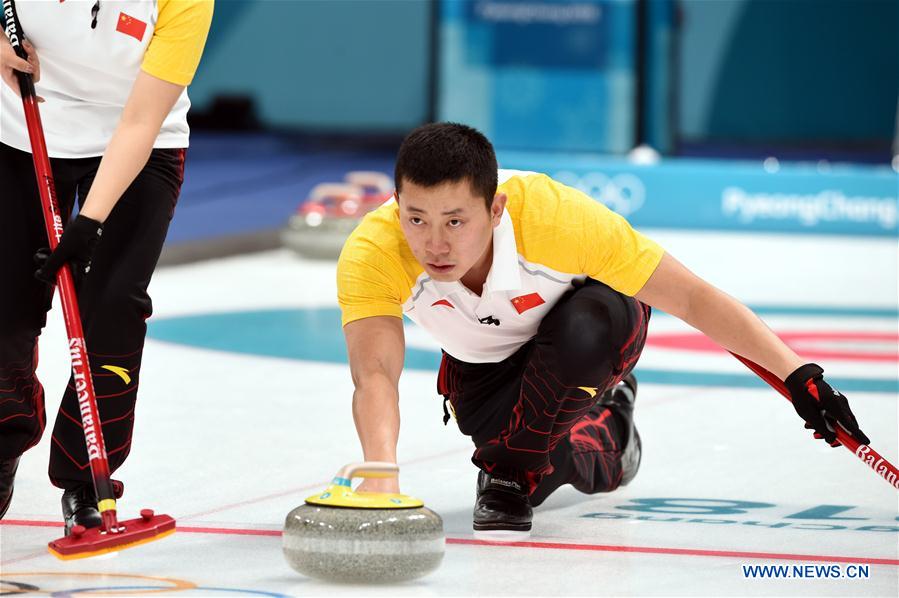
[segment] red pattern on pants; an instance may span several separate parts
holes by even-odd
[[[93,254],[90,274],[73,273],[106,447],[112,472],[125,461],[131,447],[135,405],[140,381],[140,368],[147,318],[152,314],[152,302],[147,290],[158,259],[182,184],[185,151],[180,149],[154,149],[140,172],[107,218],[103,235]],[[0,179],[5,185],[0,207],[0,323],[0,460],[16,458],[38,442],[45,428],[44,392],[36,375],[36,340],[45,324],[54,288],[35,279],[33,256],[47,241],[31,154],[0,144]],[[77,396],[71,377],[53,427],[49,467],[51,482],[65,489],[91,481]],[[51,158],[58,200],[64,217],[71,212],[76,198],[86,198],[102,158]]]
[[[546,476],[553,473],[555,487],[567,482],[587,493],[616,489],[621,479],[620,455],[626,431],[609,409],[597,404],[599,397],[633,370],[645,343],[651,308],[600,283],[588,279],[588,283],[567,293],[545,317],[535,338],[500,363],[465,363],[445,353],[438,377],[438,390],[451,405],[461,431],[471,437],[476,447],[471,461],[485,471],[516,477],[528,483],[532,493]]]

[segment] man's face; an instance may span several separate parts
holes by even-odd
[[[435,280],[443,282],[458,281],[474,267],[483,268],[485,277],[490,266],[484,263],[491,255],[493,228],[499,224],[506,198],[505,194],[498,194],[494,199],[492,209],[488,211],[483,197],[474,195],[468,179],[456,182],[449,182],[433,187],[422,187],[404,179],[401,192],[398,196],[400,222],[406,239],[415,257],[429,275]]]

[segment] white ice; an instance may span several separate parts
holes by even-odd
[[[50,430],[68,369],[64,330],[57,305],[42,339],[40,375],[47,391],[48,429],[40,445],[23,456],[11,509],[0,527],[0,593],[31,585],[50,593],[102,588],[106,595],[137,595],[161,588],[208,595],[245,595],[262,592],[292,595],[832,595],[899,596],[899,505],[896,492],[846,450],[830,448],[811,438],[788,403],[770,390],[641,384],[636,414],[644,446],[642,469],[631,485],[608,495],[585,496],[565,487],[537,510],[530,546],[472,545],[471,516],[476,471],[469,461],[471,446],[452,424],[444,428],[434,372],[410,371],[401,380],[403,423],[399,450],[403,491],[420,497],[444,518],[449,543],[442,568],[419,581],[395,586],[332,586],[297,575],[284,563],[277,534],[287,512],[325,484],[341,465],[361,458],[350,412],[352,386],[347,366],[227,353],[149,340],[145,349],[133,452],[116,477],[126,481],[121,517],[133,517],[146,506],[175,516],[181,531],[170,537],[108,558],[61,562],[47,553],[45,543],[62,534],[59,527],[39,527],[35,522],[59,522],[59,493],[46,478]],[[898,309],[896,240],[648,231],[689,267],[750,304]],[[158,270],[152,286],[156,318],[272,307],[335,306],[333,263],[304,261],[285,251],[278,251]],[[899,463],[899,423],[896,393],[846,393],[873,446],[894,463]],[[846,565],[853,557],[872,564],[867,579],[746,579],[741,564]],[[743,371],[730,357],[646,349],[643,366],[687,371]],[[796,327],[897,332],[896,317],[796,318],[781,316],[770,320],[775,330]],[[843,377],[896,379],[897,362],[832,361],[821,365]],[[685,329],[673,319],[660,316],[652,327],[660,331]],[[631,510],[677,504],[679,514]]]

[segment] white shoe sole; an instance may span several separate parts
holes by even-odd
[[[507,542],[505,543],[525,541],[530,538],[531,530],[522,531],[514,530],[473,530],[474,539],[495,542]]]

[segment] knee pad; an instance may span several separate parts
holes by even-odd
[[[588,381],[608,375],[618,360],[621,346],[626,342],[626,335],[631,326],[631,316],[626,304],[626,298],[605,285],[596,283],[582,286],[564,298],[544,319],[538,331],[538,343],[548,343],[552,346],[557,374],[565,385],[590,385]]]

